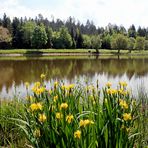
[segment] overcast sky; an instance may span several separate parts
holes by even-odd
[[[125,25],[123,26],[128,27],[132,24],[135,24],[137,28],[139,25],[143,27],[148,27],[148,0],[0,0],[0,17],[2,17],[4,13],[4,12],[9,16],[12,18],[15,16],[20,17],[24,17],[25,16],[34,18],[36,16],[40,13],[45,17],[47,17],[50,21],[52,15],[56,18],[61,18],[59,19],[65,20],[70,16],[74,16],[75,18],[81,22],[85,23],[87,19],[92,20],[96,26],[104,26],[108,25],[108,23],[120,25]]]

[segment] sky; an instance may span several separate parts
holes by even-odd
[[[0,0],[0,17],[2,17],[4,13],[5,13],[12,18],[16,16],[17,17],[22,17],[26,16],[35,18],[40,12],[45,18],[47,17],[50,21],[54,15],[54,19],[60,18],[61,20],[65,20],[70,16],[75,17],[75,19],[85,24],[87,20],[88,19],[93,21],[96,26],[104,27],[108,25],[109,23],[118,25],[122,25],[126,27],[130,27],[133,23],[137,28],[139,25],[143,27],[148,27],[148,0]]]

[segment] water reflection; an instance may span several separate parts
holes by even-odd
[[[41,73],[46,73],[48,77],[47,82],[57,79],[59,80],[63,79],[68,82],[75,82],[78,78],[83,82],[85,78],[89,78],[89,82],[94,83],[97,78],[100,82],[100,85],[104,85],[108,80],[116,84],[120,80],[126,80],[133,87],[137,87],[137,85],[143,85],[148,90],[146,83],[148,80],[148,57],[142,58],[135,59],[137,58],[116,58],[112,57],[108,58],[100,57],[96,58],[96,57],[67,58],[65,57],[58,59],[50,57],[43,58],[37,57],[30,57],[25,60],[19,59],[13,60],[4,60],[0,59],[0,98],[8,98],[15,94],[16,89],[19,92],[21,96],[25,94],[24,89],[23,83],[27,81],[31,83],[38,81]]]

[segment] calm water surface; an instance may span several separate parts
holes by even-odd
[[[108,58],[102,57],[88,57],[86,56],[82,57],[76,56],[78,57],[72,57],[66,56],[68,57],[25,57],[27,58],[13,57],[7,58],[7,59],[0,57],[0,98],[13,98],[15,94],[19,95],[20,99],[24,97],[26,93],[25,88],[23,83],[28,81],[32,86],[34,82],[39,81],[41,73],[46,73],[47,77],[46,82],[49,88],[51,83],[56,80],[62,80],[66,83],[74,83],[79,80],[83,85],[87,79],[90,84],[92,84],[99,80],[100,87],[104,86],[106,82],[111,81],[114,88],[120,80],[126,81],[129,85],[129,89],[130,87],[135,95],[137,91],[140,87],[141,88],[148,92],[148,57],[137,57],[139,58],[133,57],[134,58],[128,57],[125,58],[121,57],[112,57]]]

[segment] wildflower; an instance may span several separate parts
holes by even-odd
[[[67,86],[63,85],[61,87],[63,91],[67,88],[65,87]]]
[[[76,130],[78,131],[74,132],[74,138],[80,139],[81,135],[81,131],[80,130]]]
[[[41,74],[40,77],[41,79],[45,79],[46,75],[45,74]]]
[[[39,110],[42,110],[43,106],[42,107],[41,103],[38,103],[36,104]]]
[[[80,127],[85,127],[85,126],[90,124],[94,124],[95,123],[91,120],[87,119],[85,120],[80,120],[80,124],[79,122]]]
[[[46,87],[40,87],[40,90],[42,94],[46,89],[44,88]]]
[[[68,84],[66,87],[65,85],[65,88],[68,92],[70,89],[69,85]]]
[[[35,93],[37,89],[34,85],[32,88],[33,93],[34,92]]]
[[[42,110],[43,105],[42,107],[41,103],[34,103],[30,105],[31,110],[33,111],[38,110]]]
[[[131,114],[132,113],[124,113],[123,116],[123,120],[126,121],[131,120],[132,119]]]
[[[41,83],[40,82],[36,82],[34,85],[34,87],[38,88],[39,86],[40,88]]]
[[[26,89],[30,88],[29,87],[29,82],[25,82]]]
[[[128,84],[124,81],[122,82],[120,81],[119,83],[120,87],[126,87],[127,85]]]
[[[56,113],[56,118],[58,119],[62,119],[63,118],[63,114],[62,114],[59,112]]]
[[[108,90],[107,88],[107,94],[111,94],[112,95],[117,93],[117,91],[118,90],[109,88]]]
[[[60,109],[67,109],[68,108],[68,104],[67,103],[63,103],[60,105]]]
[[[66,120],[68,123],[71,123],[74,118],[74,116],[72,115],[67,115]]]
[[[34,132],[34,136],[38,138],[39,137],[41,136],[40,129],[36,129]]]
[[[39,114],[39,121],[42,122],[43,122],[47,119],[45,115],[43,114]]]
[[[37,94],[40,94],[40,86],[41,86],[40,82],[36,82],[32,88],[32,91]],[[42,88],[41,90],[43,90]]]
[[[54,83],[54,88],[58,88],[57,87],[59,83],[56,81]]]
[[[45,87],[42,87],[35,89],[34,92],[36,95],[40,95],[41,94],[45,91]]]
[[[127,91],[122,89],[120,89],[119,88],[118,93],[125,96],[131,93],[130,92],[128,89]]]
[[[122,93],[125,97],[128,93],[128,91],[123,91]]]
[[[106,85],[109,89],[110,88],[112,84],[110,83],[112,82],[107,82]]]
[[[41,93],[41,89],[36,89],[35,92],[36,95],[40,95]]]
[[[75,85],[74,84],[70,84],[69,87],[70,89],[74,88]]]
[[[58,98],[58,95],[54,96],[53,100],[55,101],[53,102],[56,102]]]
[[[84,120],[80,120],[79,124],[81,128],[83,125],[84,127]]]
[[[34,103],[30,105],[30,107],[32,111],[37,110],[38,110],[36,103]]]
[[[119,104],[122,108],[127,109],[128,109],[128,105],[125,100],[120,99],[119,102]]]
[[[119,89],[118,92],[119,94],[123,94],[124,90],[123,89]]]

